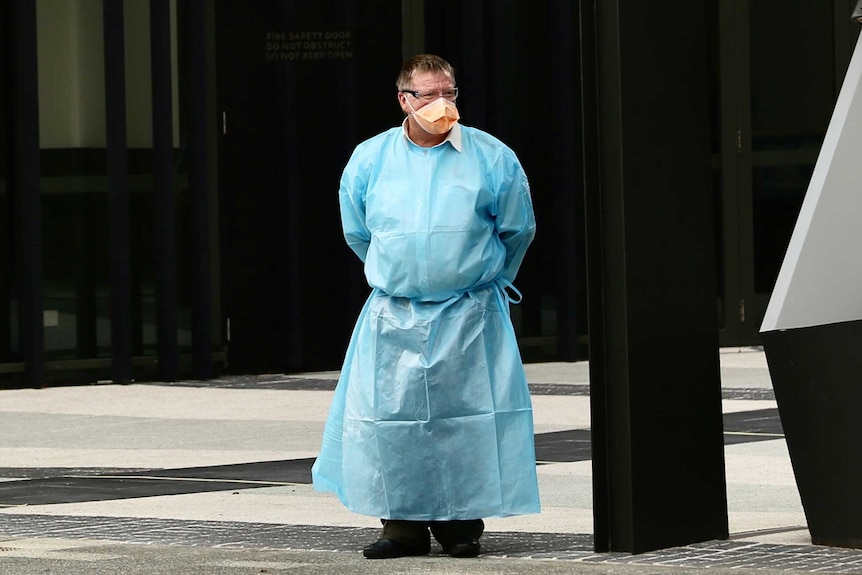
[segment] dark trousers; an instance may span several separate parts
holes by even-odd
[[[411,547],[422,547],[429,544],[431,534],[445,548],[454,543],[468,539],[479,539],[484,531],[484,522],[480,519],[475,520],[437,521],[430,522],[397,520],[383,520],[384,527],[380,539],[390,539]]]

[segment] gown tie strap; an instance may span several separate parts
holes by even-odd
[[[508,302],[514,304],[518,304],[522,302],[523,297],[520,291],[508,280],[501,278],[496,283],[504,299]],[[510,294],[509,290],[514,291],[514,296]]]

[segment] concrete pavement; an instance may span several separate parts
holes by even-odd
[[[0,573],[380,573],[529,573],[654,572],[660,567],[688,573],[709,567],[711,573],[780,570],[862,573],[862,551],[812,546],[779,423],[764,354],[755,348],[721,349],[730,539],[636,556],[592,553],[591,464],[582,447],[589,428],[588,363],[528,364],[527,369],[534,400],[542,514],[488,521],[480,560],[448,559],[435,548],[429,557],[379,562],[364,560],[357,551],[377,536],[379,521],[347,512],[333,496],[312,491],[308,469],[317,452],[336,372],[223,378],[214,381],[61,387],[33,390],[0,390]],[[668,358],[656,359],[656,372]]]

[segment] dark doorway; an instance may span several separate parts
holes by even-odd
[[[337,193],[341,171],[356,143],[401,121],[393,84],[401,63],[401,2],[394,0],[219,0],[216,5],[218,100],[222,126],[219,152],[221,209],[223,299],[228,338],[228,370],[235,373],[308,371],[339,368],[354,321],[368,291],[359,262],[346,246],[341,233]]]
[[[760,325],[802,203],[859,30],[850,18],[854,0],[801,0],[789,3],[778,0],[712,0],[714,13],[712,78],[714,83],[713,131],[714,174],[717,196],[717,213],[723,220],[719,225],[719,302],[720,342],[722,346],[760,345]]]

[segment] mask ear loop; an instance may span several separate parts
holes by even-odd
[[[404,93],[404,98],[409,107],[411,111],[411,113],[416,114],[416,110],[412,105],[409,98],[407,93]]]

